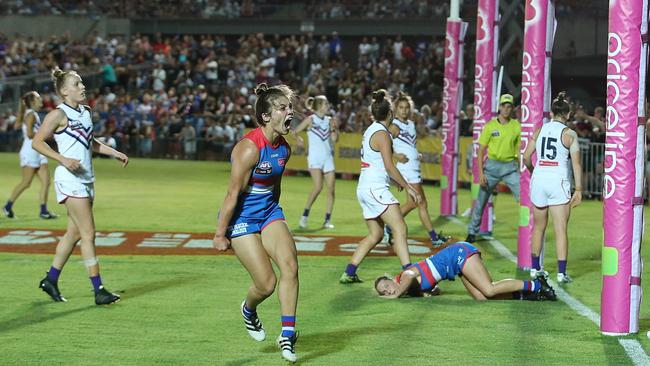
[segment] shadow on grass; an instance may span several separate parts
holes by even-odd
[[[96,305],[91,305],[83,307],[65,310],[60,312],[49,312],[45,310],[54,309],[58,306],[63,307],[65,303],[58,303],[51,301],[40,301],[32,303],[30,307],[26,309],[24,313],[16,318],[3,321],[0,322],[0,333],[4,333],[28,326],[46,322],[70,315],[89,310],[96,307]]]
[[[45,322],[88,310],[101,308],[93,304],[93,305],[56,312],[51,310],[64,308],[65,304],[48,301],[39,301],[31,304],[31,306],[25,310],[23,314],[13,319],[0,321],[0,333],[2,333]],[[116,292],[127,295],[122,299],[127,299],[137,297],[168,288],[182,285],[197,280],[201,276],[190,276],[143,283],[133,287],[122,290]],[[69,303],[68,306],[74,306]]]
[[[386,333],[401,332],[411,326],[416,326],[418,322],[413,322],[409,324],[404,323],[382,326],[372,326],[350,329],[328,331],[320,333],[304,334],[306,335],[299,334],[296,350],[298,357],[298,364],[305,363],[312,361],[320,357],[337,353],[343,351],[347,347],[354,344],[351,340],[358,340],[364,337],[374,337],[380,333]],[[264,353],[279,353],[278,347],[274,344],[265,347],[260,351]]]
[[[204,277],[200,276],[188,276],[184,277],[178,277],[155,281],[141,283],[123,290],[115,291],[124,295],[125,299],[137,297],[169,288],[183,285],[197,280]]]

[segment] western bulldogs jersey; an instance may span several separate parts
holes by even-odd
[[[88,107],[81,105],[77,108],[73,108],[64,103],[56,107],[64,112],[68,121],[67,125],[62,131],[55,131],[54,138],[57,144],[59,154],[65,157],[78,160],[80,161],[80,168],[73,172],[60,165],[55,169],[54,181],[76,181],[84,183],[94,183],[94,174],[92,160],[93,127],[91,113]]]
[[[542,177],[568,179],[569,171],[568,172],[569,153],[569,149],[565,147],[562,141],[562,133],[567,126],[555,120],[551,121],[543,125],[538,135],[536,142],[536,152],[537,162],[533,174],[536,177]]]
[[[403,165],[413,166],[419,169],[419,155],[416,147],[417,139],[417,134],[415,124],[414,122],[409,120],[405,122],[403,122],[395,118],[392,123],[399,127],[400,131],[398,135],[393,140],[393,147],[395,152],[403,154],[410,160]]]
[[[311,156],[319,156],[326,157],[332,155],[332,148],[330,139],[331,135],[330,119],[329,115],[322,118],[315,114],[311,114],[312,122],[311,127],[307,132],[309,148],[308,146],[308,154]]]
[[[255,143],[259,151],[259,157],[258,162],[254,168],[245,191],[240,194],[234,216],[238,216],[256,218],[263,217],[278,206],[279,198],[275,193],[276,184],[280,184],[281,178],[290,155],[290,147],[284,138],[280,136],[276,144],[272,145],[264,135],[261,128],[256,128],[245,135],[243,138],[248,139]]]
[[[370,139],[376,132],[383,131],[389,132],[385,126],[380,123],[375,121],[367,128],[363,135],[362,141],[361,158],[361,169],[358,186],[361,187],[389,187],[389,177],[384,165],[384,163],[380,152],[373,149],[370,145]]]
[[[416,268],[420,273],[420,288],[424,291],[431,290],[436,284],[442,280],[453,280],[461,273],[467,259],[473,255],[479,253],[478,249],[472,245],[466,242],[458,242],[448,246],[431,256],[422,261],[415,263],[410,269]],[[402,272],[396,278],[396,282],[400,283]]]

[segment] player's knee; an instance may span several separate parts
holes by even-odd
[[[275,276],[271,276],[271,277],[267,279],[263,282],[258,284],[256,284],[257,289],[260,293],[261,295],[267,297],[274,293],[277,281]]]
[[[287,261],[283,263],[280,269],[282,278],[287,279],[295,280],[298,276],[298,265],[297,261],[293,260],[289,261]]]
[[[84,229],[78,231],[79,238],[83,241],[90,241],[94,242],[95,236],[95,230],[93,229]]]
[[[496,290],[493,283],[480,291],[488,298],[491,298],[495,296],[496,294]]]
[[[383,238],[383,233],[379,232],[374,233],[374,232],[370,234],[370,239],[373,244],[374,245],[375,245],[381,242]]]

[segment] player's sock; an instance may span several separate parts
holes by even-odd
[[[61,269],[58,269],[52,266],[51,266],[50,270],[47,273],[47,278],[51,281],[55,283],[58,282],[58,279],[60,275]]]
[[[429,233],[431,240],[434,241],[438,240],[438,235],[434,229],[432,229]]]
[[[90,277],[90,278],[93,288],[96,294],[99,290],[101,286],[102,288],[102,281],[100,275],[96,275],[98,276]]]
[[[252,316],[256,315],[256,310],[254,309],[249,309],[246,304],[245,302],[243,308],[243,313],[247,318],[251,318]]]
[[[345,273],[349,276],[354,276],[356,273],[357,267],[358,266],[351,263],[349,263],[346,268]]]
[[[523,283],[523,291],[535,292],[539,292],[541,288],[541,282],[538,280],[524,280]]]
[[[331,213],[326,213],[325,216],[325,222],[329,222],[331,218]]]
[[[558,260],[558,273],[566,274],[567,260]]]
[[[305,208],[303,212],[302,216],[306,218],[309,216],[310,210],[310,209]]]
[[[13,203],[12,201],[8,200],[5,206],[3,207],[8,211],[10,211],[12,209]]]
[[[295,315],[291,316],[287,316],[283,315],[281,318],[282,331],[281,336],[284,337],[290,337],[294,336],[295,332],[295,323],[296,317]]]
[[[47,213],[48,212],[47,209],[47,205],[45,204],[41,204],[40,207],[40,213],[43,214]]]
[[[404,270],[412,266],[412,263],[408,263],[404,265],[402,265],[402,270]]]
[[[532,255],[532,265],[533,269],[538,270],[542,269],[541,268],[540,263],[540,257],[538,256]]]

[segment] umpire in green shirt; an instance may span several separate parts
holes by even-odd
[[[520,187],[519,164],[518,159],[520,147],[521,129],[519,121],[510,118],[514,107],[514,97],[509,94],[503,94],[500,98],[499,114],[497,118],[486,123],[478,140],[479,144],[477,163],[478,167],[480,188],[476,204],[472,212],[471,220],[468,226],[468,234],[466,241],[471,243],[476,241],[484,208],[490,196],[497,184],[501,181],[505,182],[514,195],[516,200],[519,201]],[[488,158],[484,163],[486,149]]]

